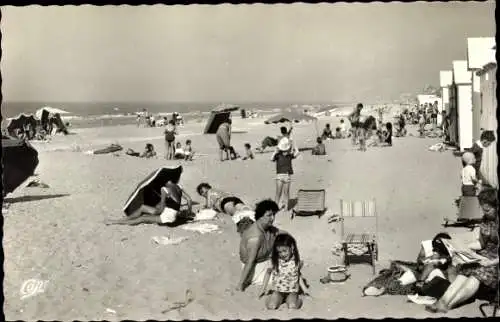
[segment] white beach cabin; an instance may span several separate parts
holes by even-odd
[[[452,84],[453,80],[453,75],[452,71],[448,70],[444,71],[440,71],[440,76],[441,98],[441,108],[440,113],[438,116],[438,124],[442,124],[442,112],[445,111],[448,115],[450,111],[449,101],[450,102],[449,98],[450,98],[449,88]]]
[[[497,134],[497,117],[496,76],[497,66],[496,62],[490,62],[475,74],[480,78],[481,101],[480,126],[480,130],[492,130]],[[492,185],[498,188],[497,166],[498,162],[497,149],[497,141],[484,150],[484,152],[480,171]]]
[[[471,148],[473,143],[473,124],[472,101],[472,72],[468,71],[467,60],[458,60],[453,62],[453,81],[452,88],[456,89],[452,93],[451,97],[456,108],[458,116],[458,145],[461,151],[467,148]]]
[[[495,51],[493,48],[495,45],[495,37],[478,37],[476,38],[467,38],[467,52],[468,70],[472,72],[472,94],[473,116],[473,139],[475,140],[479,139],[480,132],[481,97],[480,80],[480,76],[477,75],[477,71],[481,70],[486,64],[495,61]]]

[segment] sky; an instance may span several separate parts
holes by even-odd
[[[466,59],[466,37],[495,37],[494,2],[451,2],[435,3],[421,2],[405,3],[249,5],[125,6],[1,7],[2,57],[0,64],[3,79],[2,92],[5,101],[88,102],[183,102],[269,102],[273,101],[310,102],[384,101],[398,99],[402,93],[418,93],[426,84],[439,85],[439,71],[451,69],[452,61]]]

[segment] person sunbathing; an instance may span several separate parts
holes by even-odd
[[[250,225],[254,222],[254,211],[239,198],[230,193],[225,192],[212,188],[212,186],[207,183],[200,183],[197,188],[197,193],[201,196],[205,198],[205,204],[203,208],[212,209],[220,213],[226,214],[230,216],[237,227],[237,231],[240,233],[244,231]]]
[[[261,153],[263,153],[266,148],[269,147],[273,147],[277,146],[278,142],[278,139],[268,136],[264,138],[261,143],[261,146],[256,148],[257,151]]]
[[[154,206],[142,205],[135,211],[126,218],[115,220],[109,220],[104,223],[107,225],[128,225],[151,224],[170,224],[181,218],[189,219],[192,218],[192,198],[177,184],[179,182],[169,181],[161,189],[161,200]],[[181,204],[183,198],[187,203],[187,209],[181,212]]]

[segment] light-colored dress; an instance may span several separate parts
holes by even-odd
[[[299,292],[299,271],[298,267],[295,263],[293,256],[290,260],[286,261],[279,259],[278,262],[278,267],[279,271],[273,270],[272,272],[273,290],[278,292],[285,293]]]

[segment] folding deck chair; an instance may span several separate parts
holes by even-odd
[[[292,209],[291,219],[293,219],[295,215],[305,215],[303,216],[317,215],[319,219],[323,213],[324,214],[326,210],[325,203],[325,195],[326,193],[324,189],[320,190],[311,190],[299,189],[297,196],[297,203],[293,210]]]
[[[350,266],[350,258],[353,254],[349,249],[353,247],[366,246],[368,250],[367,252],[370,257],[370,262],[374,274],[376,273],[375,266],[375,261],[378,260],[378,217],[376,209],[376,204],[375,199],[363,201],[347,201],[340,199],[340,216],[342,247],[344,254],[344,265]]]

